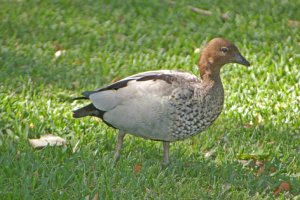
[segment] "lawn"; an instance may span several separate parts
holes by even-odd
[[[232,0],[224,1],[193,0],[179,1],[160,0],[144,1],[131,0],[127,1],[108,0],[94,1],[67,0],[57,1],[46,0],[42,1],[2,0],[0,10],[0,199],[191,199],[300,199],[300,26],[300,1],[265,0],[261,1]],[[113,160],[116,131],[95,118],[73,119],[71,111],[87,103],[83,101],[70,102],[70,97],[79,96],[81,92],[98,88],[115,80],[141,71],[161,69],[181,69],[198,74],[196,65],[199,55],[195,50],[214,37],[224,37],[234,42],[252,65],[248,68],[232,64],[222,68],[222,78],[226,94],[224,110],[216,122],[204,132],[184,141],[171,143],[171,165],[162,168],[162,143],[138,138],[127,135],[120,160],[115,166]],[[67,139],[67,145],[62,147],[48,147],[41,149],[33,149],[28,140],[45,134],[53,134]],[[198,8],[210,11],[211,15],[203,14]]]

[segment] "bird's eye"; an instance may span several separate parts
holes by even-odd
[[[224,53],[228,52],[229,49],[226,47],[221,47],[221,49],[220,50]]]

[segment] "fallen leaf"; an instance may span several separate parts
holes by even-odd
[[[247,124],[244,124],[244,128],[249,129],[253,127],[253,125],[249,123],[245,123]]]
[[[246,160],[238,160],[238,164],[239,163],[243,165],[247,165],[252,161]]]
[[[238,160],[238,163],[242,165],[244,166],[242,167],[253,168],[256,166],[256,165],[254,160],[250,159],[251,160]]]
[[[204,155],[205,158],[208,158],[214,155],[216,150],[215,149],[211,149],[211,150],[206,152]]]
[[[275,144],[275,141],[270,141],[266,144],[271,144],[269,145]]]
[[[256,174],[258,176],[260,176],[265,170],[265,165],[263,164],[261,165],[260,165],[258,170]]]
[[[57,43],[56,42],[53,46],[53,48],[57,51],[63,49],[61,45]]]
[[[291,188],[290,183],[285,181],[280,184],[280,188],[285,191],[289,191]]]
[[[38,139],[29,139],[30,144],[34,147],[32,148],[40,148],[48,146],[61,146],[66,144],[66,140],[58,136],[55,136],[51,134],[46,134],[48,135],[43,135]]]
[[[270,167],[270,172],[273,173],[277,171],[275,167]]]
[[[281,191],[281,190],[278,186],[273,192],[274,195],[278,195]]]
[[[255,165],[261,167],[265,164],[263,162],[259,160],[255,160]]]
[[[289,26],[293,28],[299,27],[300,25],[300,21],[296,20],[288,20],[288,26]]]
[[[134,173],[136,173],[136,174],[140,172],[142,167],[140,164],[136,164],[134,167]]]
[[[198,14],[209,16],[211,16],[213,13],[211,11],[202,9],[200,8],[189,5],[188,8],[192,11]],[[228,13],[222,13],[221,15],[221,19],[224,20],[228,20],[230,18]]]
[[[278,195],[280,192],[285,191],[290,191],[291,187],[290,183],[286,181],[285,181],[281,182],[281,183],[273,192],[274,195]]]
[[[206,10],[192,6],[188,6],[189,9],[194,12],[200,14],[210,16],[212,15],[212,12],[208,10]]]

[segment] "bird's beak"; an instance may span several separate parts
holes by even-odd
[[[241,64],[246,66],[250,66],[250,63],[239,53],[238,52],[235,58],[235,63]]]

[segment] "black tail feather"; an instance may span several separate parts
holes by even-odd
[[[103,119],[103,116],[106,111],[104,111],[97,109],[92,103],[84,107],[78,109],[74,111],[73,112],[73,117],[75,118],[79,118],[87,116],[93,116],[101,118],[105,124],[106,123],[109,126],[113,128],[117,128],[115,127],[111,124],[107,122]]]
[[[92,104],[90,104],[86,106],[78,109],[74,111],[73,112],[73,117],[75,118],[79,118],[87,116],[93,116],[100,117],[102,120],[104,112],[104,111],[99,110]]]
[[[89,99],[89,98],[82,96],[81,97],[77,97],[71,98],[71,101],[80,100],[84,100]]]

